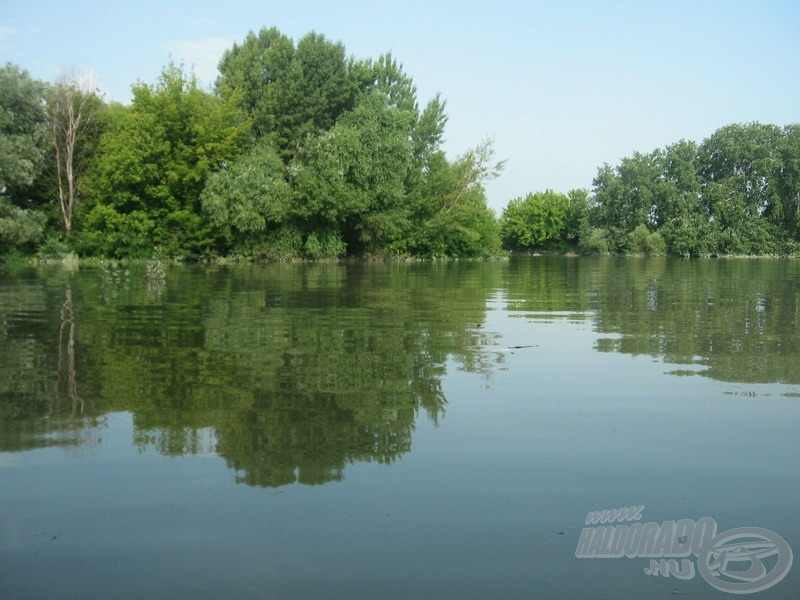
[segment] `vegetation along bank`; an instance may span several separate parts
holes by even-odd
[[[37,81],[16,64],[0,66],[0,258],[37,257],[161,258],[194,259],[237,257],[272,260],[333,258],[346,256],[491,257],[507,251],[573,251],[588,253],[789,255],[800,253],[800,127],[753,123],[724,126],[701,143],[683,140],[648,154],[636,154],[599,169],[592,190],[542,191],[512,200],[498,218],[487,206],[484,184],[503,170],[486,140],[459,157],[449,158],[441,148],[447,116],[439,95],[420,105],[413,80],[390,53],[371,60],[347,57],[344,46],[313,32],[296,42],[272,28],[253,32],[224,53],[213,90],[205,90],[180,65],[168,64],[155,84],[134,84],[131,104],[106,103],[86,78],[65,74],[56,84]]]

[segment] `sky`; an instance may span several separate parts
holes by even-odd
[[[212,85],[221,53],[250,32],[274,26],[296,41],[312,30],[344,45],[349,56],[372,59],[390,51],[416,83],[421,105],[438,93],[447,101],[446,150],[452,159],[490,138],[498,158],[508,161],[501,177],[486,184],[489,205],[499,214],[511,199],[547,189],[563,192],[578,188],[590,189],[598,168],[638,152],[649,152],[684,139],[700,142],[726,124],[756,122],[784,125],[800,122],[800,0],[584,1],[511,1],[429,0],[326,2],[316,0],[138,1],[88,0],[72,1],[0,0],[0,63],[13,62],[36,78],[54,82],[62,69],[92,69],[107,100],[129,103],[134,82],[155,83],[163,67],[171,60],[193,68],[200,81]]]

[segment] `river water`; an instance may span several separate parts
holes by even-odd
[[[800,597],[800,566],[792,564],[800,542],[800,262],[789,260],[712,260],[528,257],[495,262],[181,266],[155,263],[72,268],[56,266],[0,268],[0,598],[19,599],[252,599],[723,598],[732,593],[780,599]]]

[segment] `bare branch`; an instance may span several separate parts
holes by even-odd
[[[73,215],[77,197],[77,187],[81,165],[77,157],[87,131],[97,116],[102,106],[98,93],[98,82],[94,71],[87,69],[79,71],[62,69],[56,84],[52,87],[48,105],[48,112],[55,155],[58,198],[65,235],[70,235]]]

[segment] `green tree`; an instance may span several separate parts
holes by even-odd
[[[209,180],[201,196],[202,209],[212,225],[223,236],[224,244],[221,249],[224,253],[269,254],[268,233],[288,221],[292,217],[291,190],[286,180],[286,167],[277,152],[268,144],[259,144],[248,154],[212,176]]]
[[[422,173],[428,166],[428,160],[438,151],[443,140],[444,128],[448,118],[445,112],[446,103],[438,94],[427,103],[424,109],[420,111],[417,96],[417,90],[412,78],[404,71],[402,66],[390,52],[374,60],[353,61],[350,66],[351,78],[357,91],[356,103],[375,94],[383,96],[387,104],[414,116],[409,134],[412,143],[413,166],[408,173],[407,186],[413,186],[419,183]]]
[[[492,142],[487,140],[452,162],[448,161],[444,153],[440,151],[432,153],[418,185],[410,191],[411,226],[408,236],[397,247],[400,252],[423,256],[475,257],[497,255],[500,251],[500,234],[496,215],[488,208],[483,183],[499,176],[504,167],[504,161],[495,161]]]
[[[348,67],[343,44],[326,39],[324,35],[312,32],[302,38],[297,44],[295,59],[301,74],[299,96],[302,112],[295,139],[296,148],[305,136],[330,129],[342,114],[354,107],[354,90]]]
[[[562,240],[566,227],[570,201],[566,195],[556,193],[551,190],[529,194],[523,198],[513,199],[506,208],[501,218],[501,230],[504,243],[507,247],[519,250],[546,247]]]
[[[27,72],[8,62],[0,71],[0,255],[21,250],[32,250],[43,238],[47,221],[46,215],[34,200],[49,158],[49,140],[47,118],[44,108],[47,85],[31,78]]]
[[[21,208],[10,203],[7,199],[0,195],[0,256],[22,250],[32,250],[43,239],[47,220],[46,216],[41,211]]]
[[[718,242],[720,252],[752,254],[779,252],[787,232],[779,230],[785,223],[786,208],[791,213],[791,193],[781,189],[780,180],[784,170],[782,149],[784,142],[782,129],[776,126],[753,123],[744,125],[730,125],[719,129],[700,146],[700,171],[703,177],[703,202],[719,229]],[[788,197],[785,202],[781,195],[781,191]]]
[[[657,232],[652,232],[644,225],[638,225],[629,235],[629,247],[631,252],[637,254],[641,254],[650,256],[655,255],[662,255],[666,254],[666,245],[661,235]]]
[[[409,134],[414,118],[413,113],[389,105],[381,95],[373,94],[362,99],[354,110],[344,115],[332,129],[312,139],[289,168],[295,193],[295,214],[311,234],[318,226],[324,231],[338,231],[349,253],[379,252],[403,235],[408,217],[405,206],[405,180],[410,167],[411,145]]]
[[[563,235],[563,239],[571,246],[576,246],[581,236],[589,227],[590,197],[588,190],[582,189],[574,189],[567,192],[568,203]]]
[[[760,216],[771,211],[776,200],[773,188],[774,184],[772,176],[782,168],[780,137],[782,133],[778,126],[751,123],[746,125],[730,125],[719,129],[702,143],[700,148],[701,172],[707,186],[725,182],[728,196],[735,197],[744,213],[751,216]]]
[[[699,160],[697,144],[691,141],[683,140],[669,146],[658,155],[662,173],[662,182],[656,203],[656,217],[654,225],[660,227],[676,219],[684,219],[690,215],[699,215],[707,220],[709,215],[700,201],[702,186],[702,179],[698,171],[698,164]]]
[[[615,251],[627,251],[627,234],[640,224],[656,227],[658,220],[658,210],[660,186],[662,173],[659,150],[650,154],[635,153],[632,157],[623,158],[619,166],[615,168],[605,164],[599,171],[594,181],[594,209],[592,213],[592,225],[606,229],[609,233]]]
[[[376,92],[384,96],[389,104],[401,110],[413,112],[418,112],[416,88],[411,77],[404,72],[402,64],[397,61],[390,52],[382,55],[376,60],[366,60],[354,67],[354,80],[357,88],[361,95],[367,95]]]
[[[448,118],[445,112],[446,102],[437,94],[426,106],[417,118],[411,133],[411,138],[413,147],[414,173],[419,174],[427,167],[433,154],[439,150],[443,139],[444,129]]]
[[[580,253],[588,255],[597,254],[607,254],[610,250],[610,245],[608,239],[608,232],[604,229],[596,227],[590,227],[583,231],[580,237],[577,248]]]
[[[769,217],[796,241],[800,242],[800,125],[795,124],[784,127],[780,151],[781,155],[780,162],[782,168],[775,174],[774,189],[779,200],[779,207],[777,202],[770,212]]]
[[[329,41],[322,35],[312,32],[301,39],[296,48],[292,40],[274,28],[263,28],[257,33],[249,33],[242,44],[236,44],[224,54],[219,66],[220,76],[217,82],[217,90],[222,97],[238,104],[250,116],[255,136],[266,139],[287,162],[296,155],[308,136],[329,129],[343,112],[353,107],[355,90],[343,44]]]
[[[12,197],[32,186],[40,176],[46,164],[49,148],[48,124],[45,109],[46,85],[39,81],[32,79],[27,72],[8,62],[0,71],[0,192]]]
[[[222,58],[217,88],[221,96],[235,102],[251,116],[255,135],[275,150],[287,165],[285,179],[291,193],[288,202],[272,162],[265,180],[236,170],[219,178],[207,192],[208,211],[215,212],[229,242],[235,226],[223,207],[249,206],[241,215],[258,230],[258,245],[269,254],[315,257],[355,254],[480,255],[499,251],[497,221],[487,206],[482,182],[496,175],[501,165],[490,165],[491,145],[485,144],[450,163],[440,149],[446,121],[445,102],[437,95],[420,110],[414,81],[390,53],[368,60],[345,59],[344,47],[312,32],[296,45],[274,27],[249,34],[242,44],[234,45]],[[277,196],[259,200],[251,194],[239,195],[224,186],[241,187],[246,179],[257,188],[268,179]],[[265,206],[281,207],[282,222],[272,222],[264,216]]]
[[[85,254],[122,258],[128,256],[138,257],[151,255],[154,251],[156,219],[164,219],[174,203],[165,174],[168,166],[170,149],[163,127],[155,115],[117,106],[112,111],[89,174],[89,200],[84,206],[77,243],[78,249]]]
[[[113,251],[103,240],[121,239],[120,231],[128,231],[127,218],[132,219],[131,228],[138,233],[128,248],[115,246],[113,254],[143,253],[142,237],[149,240],[149,254],[158,250],[170,256],[198,255],[210,251],[216,237],[202,214],[200,196],[210,175],[234,160],[247,142],[248,124],[241,112],[230,103],[200,89],[193,75],[187,76],[179,66],[167,65],[157,85],[135,85],[131,107],[113,111],[108,130],[103,134],[93,165],[91,188],[92,199],[83,223],[80,245],[83,252],[105,254]]]
[[[711,254],[717,251],[718,242],[717,237],[718,227],[711,217],[707,204],[702,200],[703,178],[700,172],[700,159],[698,145],[692,141],[682,140],[669,146],[659,155],[663,173],[658,202],[656,225],[670,252],[684,256],[698,256]],[[646,253],[645,249],[641,248],[637,251]]]
[[[618,167],[604,165],[596,176],[594,201],[589,213],[591,226],[602,233],[613,251],[645,251],[644,240],[651,234],[659,233],[670,252],[686,256],[723,253],[750,254],[782,254],[796,252],[800,233],[800,134],[797,125],[782,127],[752,123],[728,125],[719,129],[700,144],[684,140],[646,155],[638,153],[623,159]]]

